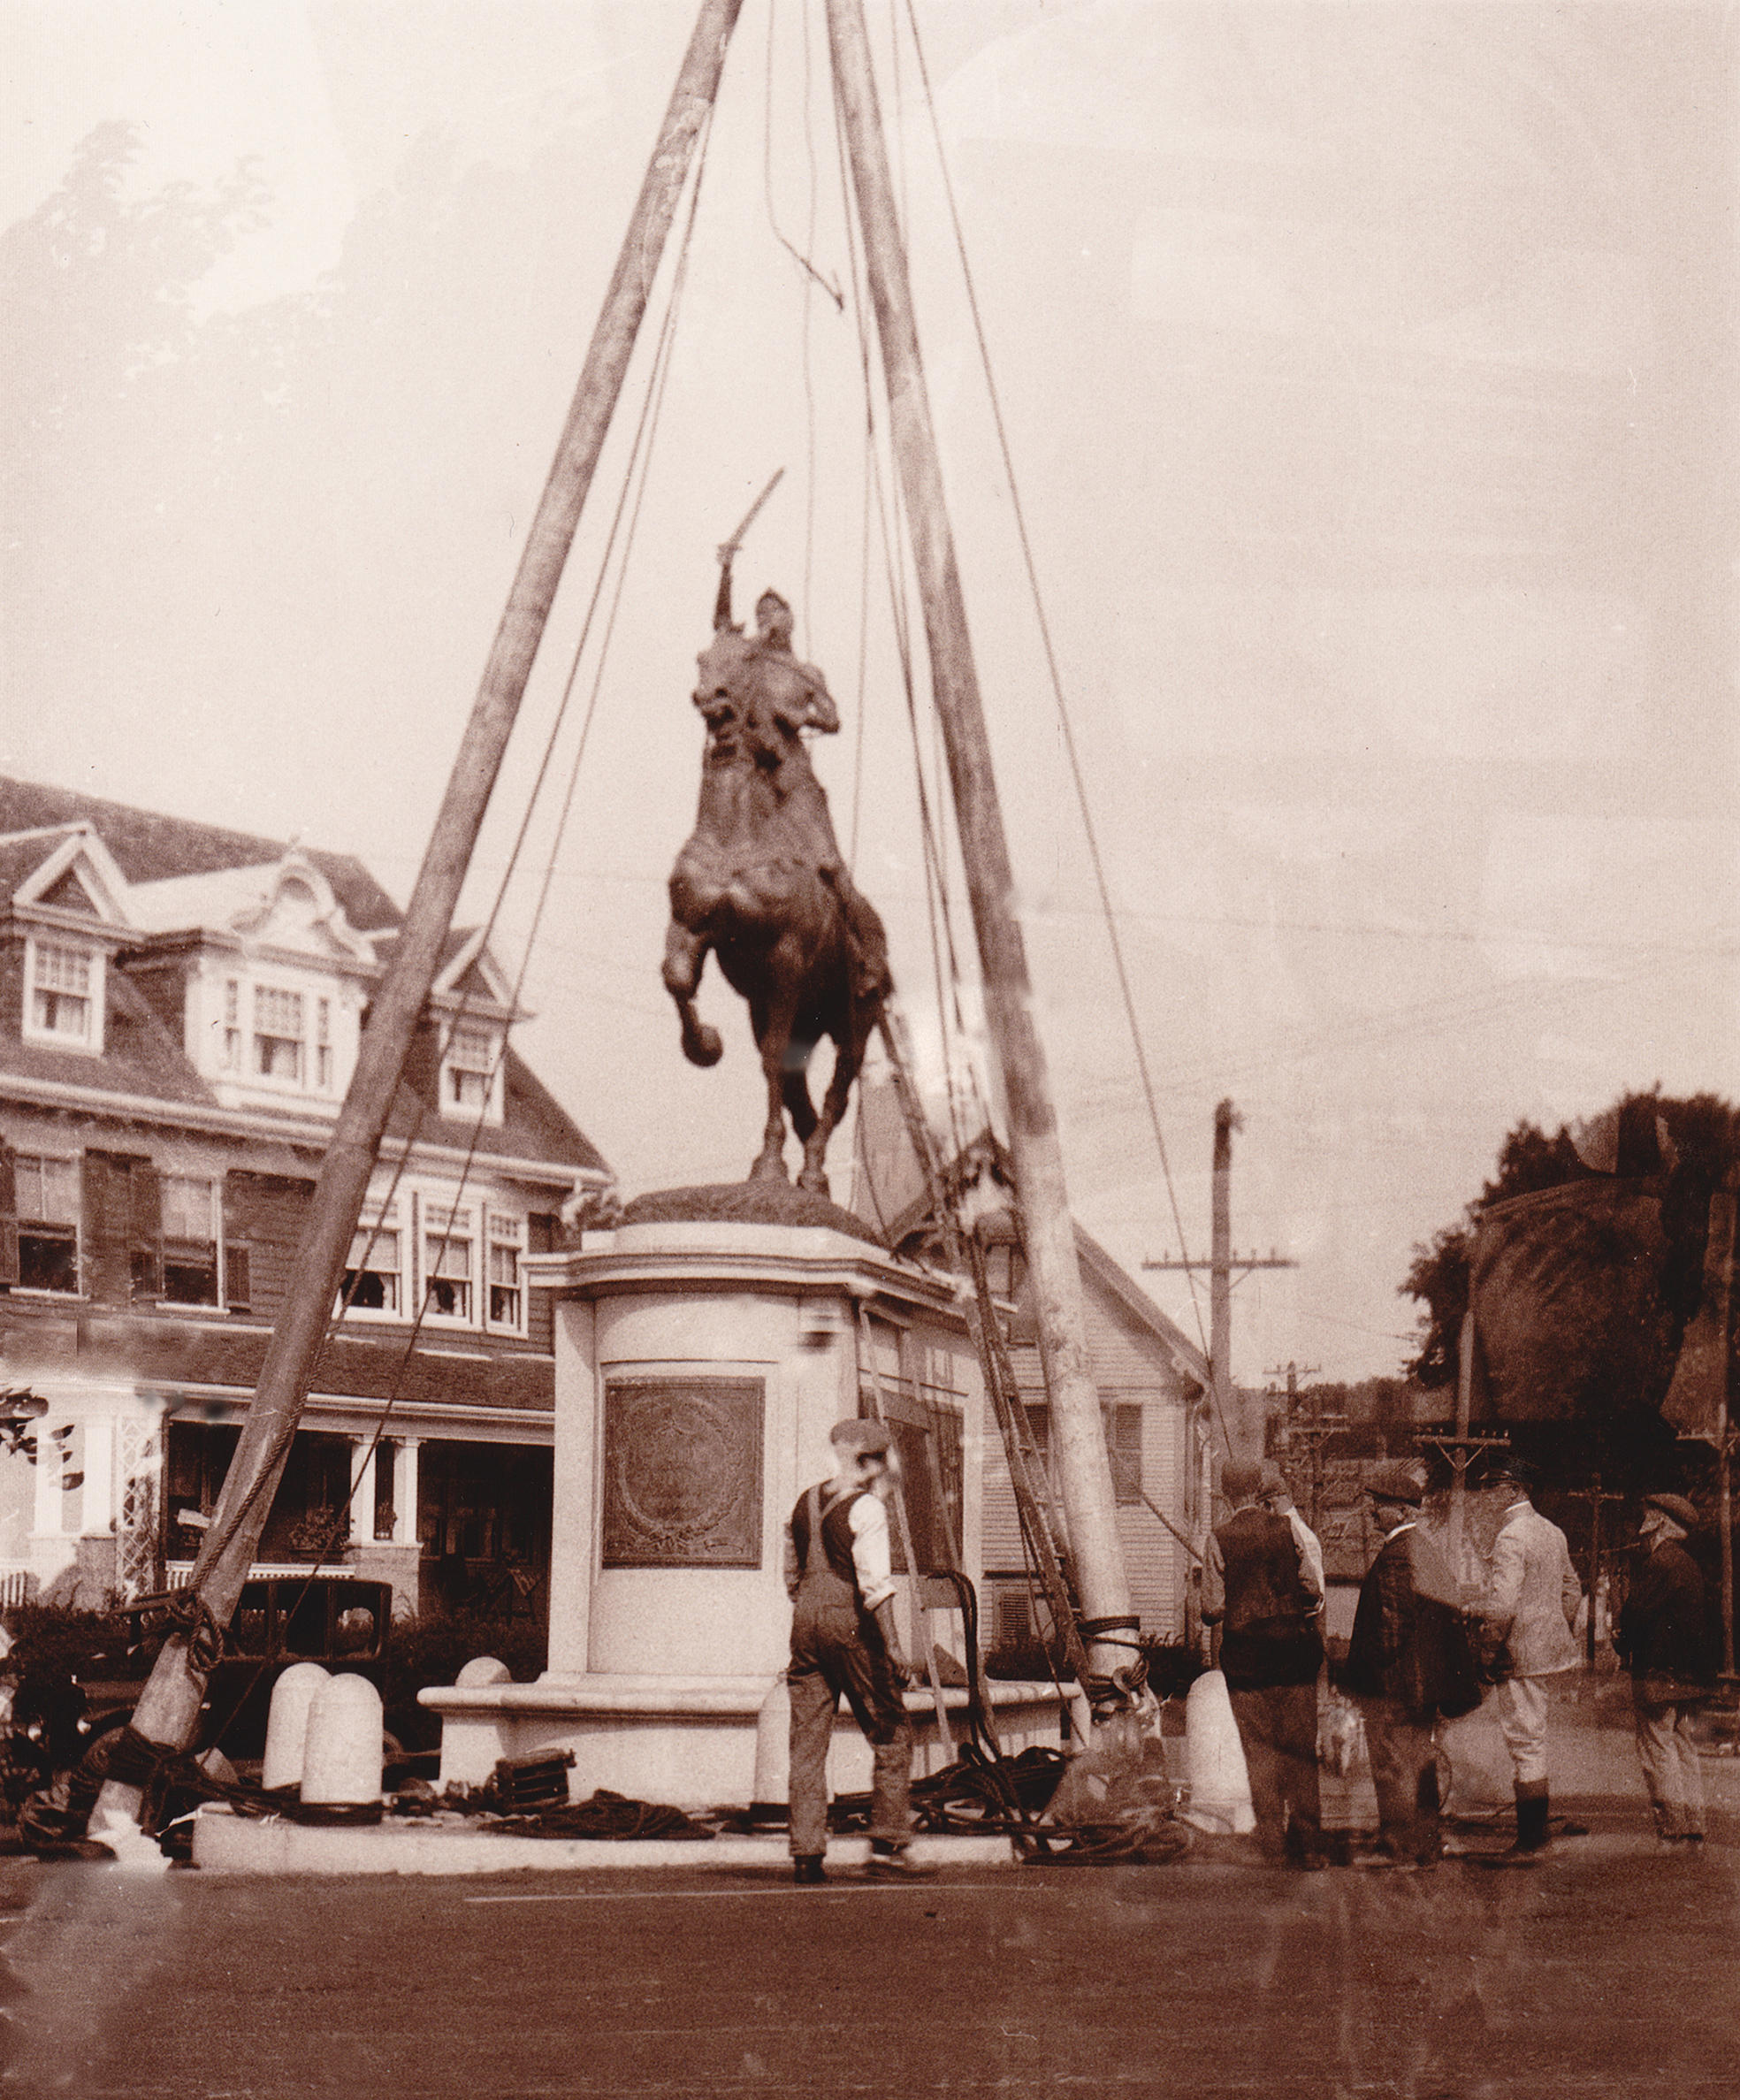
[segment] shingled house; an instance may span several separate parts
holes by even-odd
[[[1198,1626],[1187,1539],[1197,1536],[1206,1514],[1210,1375],[1205,1356],[1101,1245],[1077,1223],[1075,1235],[1091,1373],[1099,1395],[1116,1499],[1116,1519],[1134,1607],[1145,1632],[1170,1641],[1194,1638]],[[1013,1216],[1012,1167],[1004,1145],[988,1131],[958,1151],[947,1167],[965,1218],[981,1241],[1029,1430],[1049,1471],[1049,1409],[1039,1355],[1036,1310]],[[938,1264],[944,1258],[934,1209],[891,1086],[871,1085],[861,1096],[856,1137],[853,1204],[897,1251]],[[1000,1443],[983,1453],[984,1627],[987,1646],[1023,1646],[1045,1628],[1046,1616],[1026,1573],[1014,1493]],[[1061,1504],[1053,1481],[1053,1520],[1063,1529]]]
[[[240,1432],[327,1141],[350,1077],[370,995],[395,938],[400,913],[360,861],[148,813],[57,789],[0,778],[0,1389],[12,1394],[14,1451],[0,1455],[0,1584],[89,1602],[172,1581],[190,1562]],[[325,1566],[392,1579],[401,1608],[442,1598],[538,1607],[548,1556],[553,1365],[547,1302],[525,1288],[521,1257],[549,1248],[563,1203],[610,1180],[604,1160],[515,1052],[513,990],[477,934],[454,934],[393,1111],[347,1280],[351,1303],[329,1339],[261,1546],[262,1571]]]

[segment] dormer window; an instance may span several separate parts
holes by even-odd
[[[27,942],[24,1033],[28,1039],[65,1048],[100,1050],[102,1046],[102,1003],[103,959],[100,952],[70,943],[37,936]]]
[[[254,1069],[259,1075],[300,1085],[304,1069],[304,998],[299,992],[258,985],[254,989]]]
[[[444,1113],[469,1113],[500,1119],[500,1089],[498,1079],[499,1036],[491,1028],[462,1022],[454,1025],[448,1042],[441,1073],[441,1103]]]

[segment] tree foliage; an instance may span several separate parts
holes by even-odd
[[[1680,1099],[1656,1094],[1626,1094],[1615,1103],[1617,1179],[1646,1183],[1660,1198],[1660,1251],[1650,1282],[1662,1315],[1662,1333],[1649,1363],[1632,1377],[1636,1401],[1660,1406],[1685,1325],[1698,1307],[1711,1194],[1740,1166],[1740,1112],[1711,1093]],[[1445,1386],[1457,1378],[1457,1343],[1469,1297],[1469,1272],[1478,1219],[1492,1204],[1576,1182],[1615,1180],[1584,1165],[1564,1125],[1551,1136],[1531,1121],[1521,1121],[1504,1140],[1494,1171],[1460,1220],[1418,1246],[1399,1293],[1423,1306],[1420,1342],[1408,1372],[1426,1386]],[[1596,1260],[1587,1248],[1573,1256],[1568,1226],[1568,1266]],[[1591,1267],[1589,1287],[1599,1290],[1605,1279]],[[1606,1249],[1612,1260],[1623,1260],[1622,1249]]]

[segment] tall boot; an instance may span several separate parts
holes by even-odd
[[[1490,1857],[1487,1863],[1499,1867],[1536,1867],[1545,1859],[1548,1839],[1549,1807],[1549,1786],[1546,1781],[1515,1783],[1516,1832],[1513,1844],[1506,1852]]]
[[[1521,1783],[1515,1787],[1518,1851],[1538,1855],[1544,1852],[1548,1845],[1550,1811],[1549,1783],[1544,1780],[1539,1782]]]

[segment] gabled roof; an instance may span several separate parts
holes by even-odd
[[[0,1029],[0,1081],[8,1076],[135,1096],[158,1102],[215,1105],[216,1097],[185,1056],[183,1046],[124,972],[111,969],[106,979],[104,1048],[101,1057],[40,1042],[21,1040],[15,1022]],[[21,1000],[21,951],[16,948],[0,958],[0,1011],[17,1014]]]
[[[502,1062],[503,1115],[500,1124],[478,1123],[474,1111],[448,1115],[438,1105],[424,1102],[420,1127],[418,1124],[419,1097],[408,1084],[401,1086],[388,1124],[388,1135],[408,1140],[415,1128],[421,1142],[473,1149],[481,1157],[547,1159],[607,1174],[610,1172],[604,1157],[509,1045]]]
[[[134,808],[72,790],[0,776],[0,847],[10,834],[89,821],[130,884],[279,861],[288,843]],[[355,856],[309,851],[308,855],[329,882],[350,923],[361,932],[397,926],[401,913],[368,870]]]
[[[359,860],[145,812],[67,790],[0,777],[0,911],[25,890],[49,906],[67,871],[87,867],[99,916],[91,922],[121,935],[135,960],[154,952],[156,935],[173,940],[198,930],[233,928],[273,940],[281,917],[298,946],[308,920],[340,960],[370,961],[396,944],[399,912]],[[112,964],[106,974],[104,1042],[102,1055],[19,1038],[23,943],[0,950],[0,1076],[161,1103],[219,1107],[218,1097],[187,1058],[179,1030],[152,1006],[143,982]],[[474,1117],[444,1114],[431,1072],[424,1103],[418,1138],[431,1144],[607,1176],[610,1169],[590,1141],[509,1046],[503,1065],[503,1119],[474,1134]],[[466,992],[502,1007],[511,1004],[511,985],[483,947],[482,929],[453,929],[445,943],[438,990],[448,1001]],[[245,1113],[264,1129],[287,1118],[306,1127],[305,1103],[251,1102]],[[418,1094],[403,1084],[388,1127],[406,1138],[418,1121]],[[126,919],[103,915],[125,904]]]
[[[1208,1360],[1173,1321],[1100,1243],[1076,1222],[1074,1231],[1079,1261],[1138,1324],[1149,1329],[1160,1339],[1179,1370],[1206,1391],[1211,1383]]]
[[[935,1208],[889,1085],[859,1096],[860,1158],[874,1198],[862,1216],[885,1210],[891,1200],[902,1202],[897,1214],[885,1219],[889,1242],[896,1247],[924,1233],[933,1223]],[[1103,1246],[1072,1219],[1078,1258],[1082,1269],[1137,1325],[1155,1335],[1184,1377],[1207,1388],[1210,1381],[1207,1358]],[[977,1182],[986,1175],[1011,1193],[1014,1186],[1012,1161],[1002,1142],[988,1126],[965,1145],[942,1171],[946,1180],[957,1186]]]

